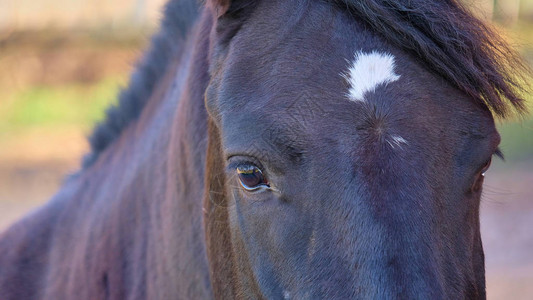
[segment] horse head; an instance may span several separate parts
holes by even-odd
[[[458,4],[427,4],[423,1],[403,1],[393,4],[386,1],[209,1],[213,22],[209,45],[210,79],[205,96],[209,119],[209,145],[204,206],[211,274],[215,296],[222,297],[306,299],[311,298],[476,298],[485,296],[484,257],[480,234],[479,207],[484,175],[498,149],[500,139],[492,114],[505,114],[504,97],[520,110],[521,103],[512,92],[498,94],[498,81],[486,82],[491,75],[501,81],[494,60],[485,66],[475,64],[495,58],[468,45],[464,53],[442,42],[460,40],[451,33],[466,34],[477,24]],[[458,20],[448,20],[449,32],[423,26],[439,26],[438,9],[453,11]],[[466,37],[463,44],[487,43],[491,34],[484,31],[482,37]],[[369,15],[376,17],[385,29],[379,33]],[[405,47],[390,37],[405,33]],[[399,20],[401,15],[412,19],[411,28]],[[405,5],[394,11],[394,5]]]

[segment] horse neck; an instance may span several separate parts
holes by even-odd
[[[82,172],[76,181],[82,183],[74,201],[92,201],[92,205],[105,209],[112,218],[126,222],[116,234],[122,239],[130,239],[134,245],[132,249],[122,251],[144,252],[143,258],[133,263],[144,269],[150,264],[144,276],[158,279],[149,283],[149,298],[182,298],[186,295],[193,298],[208,299],[211,294],[202,220],[202,202],[204,191],[204,172],[207,143],[207,113],[204,106],[204,93],[209,79],[207,58],[209,33],[211,25],[209,17],[202,15],[192,30],[181,53],[177,54],[174,63],[156,89],[137,121],[133,122],[121,135],[117,141],[103,153],[94,164]],[[133,222],[129,216],[137,216]]]
[[[168,241],[162,249],[158,256],[164,259],[162,267],[167,268],[165,274],[171,273],[176,276],[167,276],[171,282],[180,277],[181,283],[167,282],[176,286],[178,293],[182,295],[187,290],[187,298],[197,298],[206,299],[211,296],[209,275],[205,243],[203,221],[203,208],[204,184],[207,144],[207,122],[208,118],[204,103],[204,94],[209,80],[207,55],[210,26],[209,18],[202,17],[194,30],[191,45],[187,47],[190,52],[182,60],[187,69],[184,88],[179,91],[179,95],[170,95],[170,98],[176,97],[180,99],[176,107],[172,123],[170,142],[167,149],[166,172],[166,182],[164,202],[159,208],[163,228],[164,240]],[[167,255],[174,252],[173,256]],[[180,79],[179,75],[174,78]]]

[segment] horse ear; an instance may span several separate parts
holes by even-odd
[[[239,13],[254,5],[256,1],[252,0],[208,0],[208,5],[212,8],[215,13],[216,17],[221,17],[225,15]]]
[[[225,14],[229,9],[231,5],[232,0],[208,0],[208,5],[211,6],[217,17],[220,17]]]

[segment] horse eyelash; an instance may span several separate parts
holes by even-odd
[[[503,151],[499,148],[497,148],[495,152],[494,151],[493,155],[499,158],[503,161],[505,161],[505,157]]]

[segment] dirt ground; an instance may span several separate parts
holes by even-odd
[[[509,299],[520,300],[533,299],[533,184],[533,161],[514,167],[496,168],[487,174],[482,205],[482,230],[486,255],[487,287],[489,299]],[[85,152],[87,147],[83,134],[66,131],[55,136],[47,136],[47,147],[43,147],[39,139],[43,134],[35,131],[34,136],[19,140],[20,145],[10,145],[19,149],[40,149],[35,153],[20,151],[16,153],[0,152],[0,231],[11,223],[47,200],[59,187],[63,178],[78,167],[81,154]],[[53,145],[63,145],[58,147]]]

